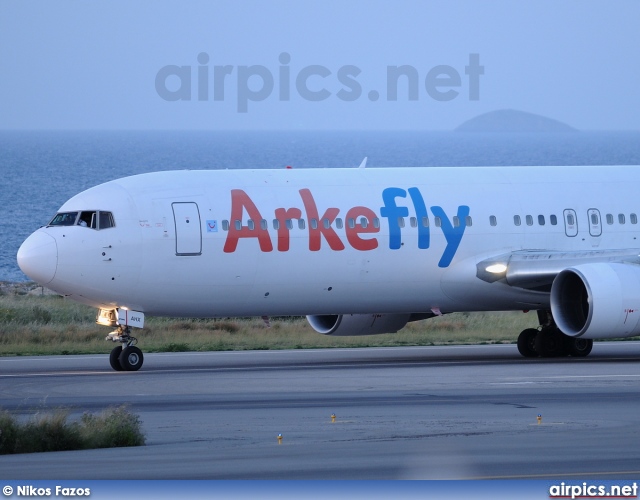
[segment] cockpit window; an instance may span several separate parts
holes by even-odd
[[[50,221],[49,226],[71,226],[75,224],[79,212],[65,212],[63,213],[59,213]]]
[[[82,227],[86,227],[97,230],[109,228],[116,226],[111,212],[94,210],[95,211],[69,212],[64,212],[56,214],[56,215],[49,224],[49,226],[68,226],[77,225]]]
[[[104,229],[114,227],[115,225],[112,213],[110,212],[106,212],[100,211],[99,214],[99,229]]]
[[[78,221],[78,225],[85,227],[89,227],[93,229],[97,229],[97,225],[96,212],[94,211],[82,211]]]

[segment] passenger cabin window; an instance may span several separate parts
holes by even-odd
[[[540,226],[544,226],[545,224],[545,219],[544,215],[538,215],[538,223]]]
[[[222,227],[223,231],[228,231],[229,229],[229,221],[227,220],[223,220],[222,223]]]
[[[614,221],[613,215],[611,214],[606,214],[606,216],[607,224],[612,225]]]
[[[441,218],[436,216],[435,218],[434,216],[434,223],[436,227],[441,227],[442,223]]]
[[[458,216],[454,216],[453,219],[453,226],[456,227],[460,227],[460,220]]]
[[[465,219],[466,225],[467,227],[471,227],[472,225],[472,220],[471,216],[466,216]]]
[[[514,225],[516,226],[520,226],[521,224],[521,219],[519,215],[514,215]]]
[[[336,218],[335,222],[338,229],[342,229],[343,227],[343,220],[340,218]]]
[[[526,223],[528,226],[532,226],[533,224],[533,217],[531,215],[527,215],[526,218]]]
[[[631,213],[630,216],[630,220],[631,224],[637,224],[638,218],[637,220],[637,215],[635,213]]]
[[[618,217],[619,224],[625,224],[625,215],[623,214],[619,214]]]
[[[557,225],[557,216],[555,215],[550,215],[550,217],[549,217],[551,225]]]
[[[490,215],[490,225],[492,226],[496,226],[497,224],[497,220],[496,216],[492,215],[491,217]]]

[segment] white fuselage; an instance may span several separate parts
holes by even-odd
[[[520,250],[574,251],[638,249],[640,203],[636,193],[640,180],[640,167],[591,166],[587,167],[515,167],[178,171],[151,173],[119,179],[90,189],[68,200],[58,212],[107,211],[113,214],[114,226],[102,230],[76,225],[42,227],[24,243],[17,259],[26,274],[47,287],[72,299],[103,308],[125,307],[152,315],[201,317],[365,313],[406,313],[549,308],[549,293],[484,281],[476,277],[477,263],[496,256]]]

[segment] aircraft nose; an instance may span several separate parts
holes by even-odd
[[[18,264],[23,273],[36,282],[42,285],[45,285],[52,281],[56,273],[58,256],[56,240],[48,234],[41,231],[37,231],[29,236],[23,243],[19,249],[17,256]]]

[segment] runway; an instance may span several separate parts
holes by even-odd
[[[618,478],[631,479],[640,476],[640,342],[597,342],[589,358],[521,359],[515,345],[148,354],[140,372],[115,372],[110,369],[107,355],[0,358],[0,407],[26,415],[45,408],[70,407],[72,416],[125,403],[141,417],[148,444],[144,447],[0,456],[0,475],[6,479],[345,479]]]

